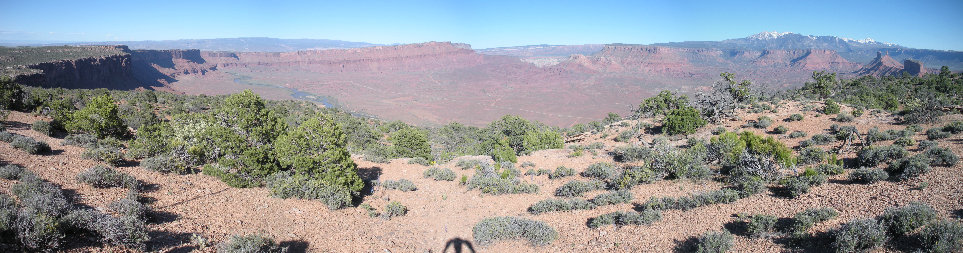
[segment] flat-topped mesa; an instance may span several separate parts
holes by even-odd
[[[836,53],[834,50],[822,49],[810,49],[806,50],[793,50],[796,51],[802,51],[806,52],[803,56],[792,60],[790,66],[793,67],[798,67],[807,70],[823,70],[844,71],[848,72],[859,68],[859,64],[850,62]]]
[[[260,52],[216,53],[206,53],[202,54],[205,60],[216,64],[220,67],[248,67],[252,66],[269,67],[296,67],[310,71],[322,73],[337,72],[378,71],[401,70],[418,70],[473,66],[482,63],[484,56],[476,53],[469,45],[447,42],[429,42],[425,43],[346,49],[312,50],[289,52],[264,53]]]
[[[904,65],[904,69],[903,71],[910,75],[921,77],[927,72],[922,62],[916,60],[912,60],[908,59],[904,60],[903,67]]]

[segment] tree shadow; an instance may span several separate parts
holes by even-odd
[[[787,249],[793,252],[832,252],[833,250],[831,246],[833,241],[830,232],[820,232],[811,236],[792,236],[792,235],[776,238],[772,242],[782,245]]]
[[[291,241],[284,241],[279,243],[279,246],[286,249],[286,252],[291,253],[300,253],[307,252],[308,247],[309,243],[306,242],[301,240],[293,240]]]
[[[146,243],[149,250],[154,251],[160,251],[166,248],[172,248],[174,249],[164,250],[166,252],[191,252],[195,247],[192,245],[190,240],[192,233],[178,233],[166,231],[149,231],[148,234],[151,239]]]
[[[672,252],[683,253],[692,252],[696,252],[698,247],[699,239],[698,235],[684,240],[675,240],[675,245]]]
[[[963,209],[959,209],[955,211],[954,210],[953,215],[955,215],[957,219],[963,219]]]
[[[375,181],[379,179],[382,173],[382,167],[373,166],[368,168],[358,168],[358,174],[362,179],[365,183],[365,185],[362,189],[359,197],[354,199],[353,203],[354,207],[360,205],[363,201],[365,197],[370,196],[374,193],[374,185],[373,181]]]
[[[443,250],[442,253],[447,253],[449,248],[452,248],[454,253],[458,253],[467,252],[475,253],[476,252],[471,241],[463,239],[459,237],[455,237],[447,241]],[[463,251],[463,248],[467,248],[467,251]]]
[[[725,223],[723,226],[724,228],[734,235],[747,237],[750,236],[748,232],[748,222],[740,220],[735,220]]]
[[[151,210],[149,220],[153,224],[163,224],[172,222],[177,220],[180,216],[180,215],[173,213],[165,211]]]

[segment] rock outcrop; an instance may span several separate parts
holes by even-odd
[[[47,87],[78,88],[100,88],[123,89],[133,89],[140,86],[132,74],[132,60],[130,54],[117,55],[76,59],[41,63],[28,66],[28,68],[39,70],[40,73],[16,76],[14,80],[19,83],[32,86]]]
[[[926,69],[924,67],[922,62],[915,60],[904,60],[903,67],[904,65],[904,67],[903,71],[910,75],[921,77],[922,77],[922,75],[926,73]]]
[[[857,75],[868,75],[880,77],[881,76],[890,76],[901,75],[904,67],[905,66],[892,58],[888,54],[884,54],[881,52],[877,52],[877,57],[872,61],[866,65],[862,68],[854,72]]]

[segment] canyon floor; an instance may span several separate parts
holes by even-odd
[[[795,199],[784,198],[769,191],[727,204],[715,204],[686,211],[664,210],[662,219],[650,225],[592,228],[586,226],[587,219],[615,211],[628,211],[652,197],[677,196],[723,188],[717,181],[664,180],[632,187],[633,203],[606,206],[591,210],[530,215],[526,209],[537,201],[552,198],[555,189],[572,179],[586,179],[579,176],[551,180],[544,176],[523,176],[524,181],[539,185],[537,194],[487,195],[460,185],[457,181],[437,181],[421,177],[426,167],[398,159],[385,164],[366,161],[356,156],[360,174],[367,180],[411,179],[418,187],[417,191],[403,192],[375,187],[364,193],[361,202],[380,209],[390,201],[399,201],[409,208],[408,215],[391,219],[371,218],[363,207],[331,211],[320,201],[272,198],[265,188],[240,189],[230,187],[214,178],[200,174],[176,175],[151,171],[132,164],[118,169],[135,177],[145,186],[143,193],[153,211],[148,251],[175,252],[214,252],[216,244],[235,234],[263,233],[296,252],[443,252],[448,242],[458,239],[474,242],[472,227],[482,219],[495,216],[519,216],[544,222],[559,231],[559,238],[546,246],[532,246],[524,241],[499,241],[490,245],[473,245],[478,252],[671,252],[692,237],[708,231],[731,229],[737,213],[766,214],[789,219],[797,212],[814,207],[832,207],[840,212],[839,217],[817,225],[810,233],[826,232],[852,219],[879,215],[887,208],[918,201],[933,206],[942,218],[960,219],[963,201],[963,162],[951,167],[937,167],[923,176],[903,182],[885,181],[869,185],[848,183],[846,174],[831,176],[828,182]],[[31,155],[5,144],[0,145],[0,160],[25,166],[42,178],[61,186],[77,203],[105,210],[110,202],[125,196],[127,190],[95,188],[77,181],[75,175],[99,163],[81,158],[82,147],[61,145],[62,139],[46,136],[30,129],[29,123],[44,118],[12,111],[5,123],[9,131],[49,143],[54,152],[48,155]],[[836,123],[831,116],[801,111],[802,103],[788,102],[775,113],[763,114],[777,121],[771,128],[780,125],[812,135],[827,132],[831,124],[852,125],[863,133],[874,126],[884,130],[905,128],[887,113],[868,113],[848,123]],[[532,161],[536,168],[553,169],[562,165],[580,171],[597,162],[614,162],[610,153],[617,147],[630,144],[613,141],[618,132],[640,122],[627,120],[628,126],[614,124],[604,131],[566,144],[604,143],[603,149],[577,157],[569,157],[570,149],[541,150],[519,158],[519,164]],[[733,252],[820,252],[829,250],[827,243],[792,246],[780,240],[751,238],[737,235]],[[762,114],[741,113],[741,119],[721,123],[728,131],[750,131],[768,136],[766,129],[742,128],[748,121]],[[68,245],[68,252],[122,252],[127,250],[92,243],[83,245]],[[955,135],[939,142],[957,154],[963,154],[963,136]],[[923,125],[924,129],[940,126],[950,121],[963,119],[960,115],[950,115],[933,124]],[[452,168],[460,176],[473,174],[474,170],[461,170],[454,165],[457,160],[436,166]],[[710,125],[688,137],[709,138],[716,125]],[[774,135],[792,148],[805,138],[790,139],[784,135]],[[15,181],[0,179],[0,192],[7,194]],[[781,122],[795,112],[805,114],[805,121]],[[195,234],[210,241],[206,248],[190,239]],[[639,139],[649,144],[655,136],[641,135]],[[843,158],[854,158],[855,150],[843,152]],[[897,243],[880,251],[899,251]],[[927,138],[918,132],[913,138],[918,142]],[[828,150],[841,143],[835,142],[821,147]],[[585,197],[591,197],[604,191],[595,191]]]

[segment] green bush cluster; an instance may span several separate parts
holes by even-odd
[[[352,195],[350,191],[346,188],[328,184],[321,179],[315,178],[302,174],[296,174],[289,172],[278,172],[270,176],[266,181],[267,186],[270,190],[273,197],[284,198],[315,199],[325,204],[329,209],[334,210],[340,209],[351,205]],[[415,188],[413,184],[409,185],[398,183],[392,188],[383,184],[386,188],[397,189],[404,191]]]
[[[925,155],[930,160],[930,165],[937,166],[951,167],[958,163],[959,158],[953,151],[948,148],[944,147],[933,147],[924,149],[923,155]]]
[[[597,217],[590,218],[587,223],[588,227],[593,228],[597,228],[608,225],[624,226],[631,225],[648,225],[660,220],[661,220],[661,211],[646,209],[639,212],[627,211],[620,211],[604,214]]]
[[[959,252],[963,251],[963,223],[953,220],[943,219],[934,222],[928,225],[919,233],[923,244],[924,249],[930,252],[940,252],[944,253],[955,252]]]
[[[564,197],[579,197],[588,192],[598,190],[604,189],[605,183],[599,180],[581,181],[577,180],[573,180],[566,183],[555,190],[555,196]]]
[[[707,232],[698,238],[695,252],[702,253],[719,253],[728,252],[733,246],[733,235],[727,231],[724,230],[720,231],[711,231]]]
[[[387,204],[382,215],[385,219],[389,219],[406,215],[408,211],[407,207],[396,201],[392,201]]]
[[[400,130],[399,130],[392,133],[389,139],[393,144],[392,149],[395,157],[420,158],[428,161],[432,160],[431,148],[426,134],[414,128],[405,128]]]
[[[105,166],[99,165],[77,174],[77,180],[83,183],[91,185],[100,188],[120,187],[133,188],[138,186],[137,180],[131,176],[127,174]]]
[[[851,122],[853,121],[855,117],[852,114],[848,113],[838,113],[835,119],[838,122]]]
[[[886,170],[889,174],[899,180],[906,180],[920,176],[930,171],[931,170],[929,158],[924,155],[916,155],[911,157],[905,158],[890,162]]]
[[[892,145],[888,146],[869,146],[860,150],[857,155],[857,161],[861,166],[870,167],[874,167],[884,162],[896,160],[906,157],[908,153],[904,147],[896,145]]]
[[[834,240],[833,245],[837,252],[857,252],[870,250],[881,246],[889,239],[886,233],[886,226],[883,224],[873,219],[858,219],[849,222],[833,232]]]
[[[752,215],[747,219],[746,224],[746,231],[751,237],[758,238],[763,238],[768,237],[774,235],[776,228],[777,217],[770,215]]]
[[[649,154],[651,150],[649,148],[642,146],[633,144],[619,147],[615,149],[614,153],[614,157],[616,161],[625,162],[633,162],[642,160],[646,158]]]
[[[879,218],[882,224],[887,228],[889,233],[894,236],[904,236],[908,234],[938,218],[937,212],[931,207],[922,203],[914,202],[902,207],[888,208]]]
[[[588,210],[596,208],[597,205],[587,200],[575,198],[570,199],[548,199],[537,202],[528,208],[528,212],[535,214],[540,214],[550,212],[560,212],[578,210]]]
[[[775,134],[784,134],[788,133],[789,130],[788,127],[782,125],[778,125],[780,126],[775,127],[772,132]]]
[[[105,95],[94,97],[87,103],[85,107],[73,113],[70,117],[70,121],[63,122],[65,129],[71,132],[82,132],[96,135],[101,138],[111,136],[120,138],[127,134],[127,127],[120,118],[117,113],[118,111],[116,103],[110,95],[106,94]]]
[[[286,252],[288,249],[280,247],[274,240],[264,235],[256,234],[252,234],[250,235],[233,235],[229,239],[218,246],[217,252],[220,253],[240,253],[238,252],[251,253],[257,252],[260,253],[277,253]]]
[[[890,175],[885,171],[878,168],[866,168],[865,167],[854,170],[849,174],[848,179],[852,182],[864,184],[871,184],[888,179]]]
[[[574,176],[575,174],[575,170],[571,168],[568,168],[564,166],[559,166],[550,174],[548,176],[549,179],[556,179],[565,177]]]
[[[19,165],[15,164],[7,164],[0,167],[0,178],[10,180],[18,180],[26,173],[31,173],[23,167]]]
[[[497,170],[491,167],[484,167],[480,169],[467,181],[468,190],[477,189],[484,193],[495,195],[508,194],[531,193],[536,193],[538,189],[537,185],[526,183],[518,178],[519,172],[513,168],[505,166]]]
[[[752,127],[759,129],[763,129],[767,128],[773,123],[772,119],[766,116],[761,116],[757,118],[757,120],[752,123]]]
[[[523,239],[534,245],[545,245],[550,243],[558,238],[558,232],[553,228],[542,222],[519,217],[507,216],[502,217],[496,217],[486,218],[476,224],[472,229],[473,237],[478,244],[485,245],[489,244],[499,240],[514,240]]]
[[[838,216],[840,214],[835,209],[827,207],[823,207],[821,208],[810,208],[795,214],[793,220],[793,222],[790,228],[790,233],[796,237],[801,237],[807,235],[809,230],[816,224],[832,219]]]
[[[793,155],[791,150],[783,143],[772,137],[763,137],[747,131],[745,131],[739,134],[733,133],[725,133],[710,139],[710,150],[712,154],[723,162],[723,164],[730,165],[734,164],[739,161],[743,152],[747,151],[753,154],[771,156],[783,166],[791,166],[796,164],[796,159]]]
[[[793,114],[784,121],[790,122],[797,121],[802,121],[804,118],[805,117],[801,114],[796,113],[798,114]]]
[[[385,188],[386,189],[390,189],[399,190],[403,192],[413,191],[417,190],[416,185],[412,182],[406,179],[401,179],[396,181],[392,180],[388,180],[382,181],[376,184]]]
[[[39,121],[34,121],[31,125],[31,129],[35,131],[43,134],[47,136],[51,136],[55,133],[54,128],[50,121],[46,121],[38,120]]]
[[[688,106],[688,97],[685,95],[677,95],[670,91],[663,90],[657,95],[643,100],[643,101],[634,111],[634,117],[637,118],[648,117],[660,115],[666,115],[672,110],[684,108]]]
[[[445,168],[441,168],[433,167],[428,169],[423,172],[423,176],[426,178],[431,178],[437,181],[452,181],[456,178],[456,174],[451,169]]]
[[[739,192],[729,189],[723,189],[712,191],[692,194],[676,198],[668,197],[664,197],[660,198],[656,197],[652,197],[642,205],[647,209],[652,209],[659,210],[670,209],[689,210],[700,207],[715,204],[722,204],[734,202],[740,198]]]
[[[840,105],[833,100],[826,100],[825,104],[822,110],[823,113],[827,115],[836,114],[840,113],[841,107]]]
[[[793,132],[789,134],[789,138],[801,138],[806,136],[806,133],[801,131],[793,131]]]
[[[657,144],[648,155],[646,159],[648,163],[648,168],[654,172],[657,178],[686,179],[705,179],[710,177],[715,173],[710,170],[706,164],[709,156],[706,145],[702,143],[698,143],[693,145],[687,149],[676,148],[663,144]]]
[[[48,153],[52,150],[47,143],[42,141],[38,141],[33,138],[4,131],[0,133],[0,141],[7,142],[13,147],[24,151],[30,154],[44,154]]]
[[[706,125],[707,123],[696,109],[691,107],[670,110],[663,121],[663,131],[669,135],[688,134],[692,134],[698,129]]]

